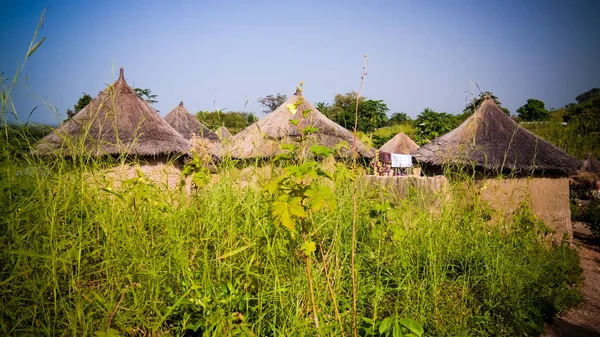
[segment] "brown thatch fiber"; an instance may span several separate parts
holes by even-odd
[[[89,104],[75,116],[49,135],[43,138],[33,152],[42,155],[61,155],[70,156],[80,154],[88,154],[94,156],[125,154],[148,156],[155,156],[172,153],[187,153],[190,147],[189,143],[176,131],[146,102],[137,96],[133,89],[125,81],[122,67],[118,80],[104,90]]]
[[[572,174],[581,166],[581,162],[550,143],[537,136],[520,126],[503,112],[492,99],[487,98],[480,106],[475,113],[454,130],[421,147],[414,155],[417,160],[427,165],[440,166],[448,164],[458,164],[495,172],[512,172],[526,174],[547,172],[563,174]]]
[[[395,136],[383,145],[379,150],[384,152],[400,154],[411,154],[415,152],[419,147],[413,140],[404,133],[400,132]]]
[[[352,156],[353,134],[341,126],[330,120],[318,110],[297,91],[283,104],[264,118],[249,126],[234,136],[225,144],[220,144],[213,148],[212,154],[220,157],[229,156],[233,158],[269,158],[287,152],[281,149],[281,145],[296,143],[300,136],[298,126],[290,124],[290,120],[297,120],[302,119],[302,126],[305,127],[309,125],[317,128],[318,132],[308,136],[308,144],[316,144],[333,148],[344,141],[348,146],[340,150],[340,155],[346,157]],[[359,156],[370,158],[374,156],[374,151],[368,148],[361,142],[357,140],[357,148]],[[289,107],[299,103],[296,112],[292,113]],[[304,118],[303,111],[310,111]]]
[[[187,109],[183,106],[183,102],[180,102],[180,104],[165,116],[165,120],[178,132],[186,139],[191,139],[194,135],[203,138],[213,141],[219,141],[219,137],[202,124],[193,116],[189,113]]]
[[[585,155],[585,159],[583,162],[583,167],[582,165],[583,170],[587,171],[587,172],[600,174],[600,161],[598,161],[593,153],[588,153]]]
[[[222,126],[218,128],[215,133],[216,133],[220,140],[228,139],[229,138],[233,136],[225,126]]]

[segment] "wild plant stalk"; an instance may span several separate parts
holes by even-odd
[[[328,268],[326,258],[323,249],[323,247],[320,243],[320,251],[323,263],[324,270],[328,289],[331,295],[334,306],[336,317],[340,326],[340,330],[342,337],[345,337],[344,327],[339,313],[339,309],[335,293],[332,287],[332,281],[329,276]]]
[[[357,192],[358,188],[357,177],[355,176],[353,180],[353,191],[352,195],[353,203],[352,233],[351,250],[352,298],[353,296],[353,336],[357,337],[357,288],[355,264],[356,244],[356,235],[357,209]],[[366,69],[368,56],[365,53],[364,58],[363,71],[361,77],[361,81],[356,100],[355,109],[355,120],[353,132],[353,169],[356,174],[357,167],[357,143],[358,111],[359,101],[366,74],[367,76]]]

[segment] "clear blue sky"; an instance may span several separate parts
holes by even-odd
[[[369,55],[368,71],[363,92],[368,98],[384,100],[392,112],[405,112],[414,117],[426,107],[456,114],[463,109],[469,92],[477,93],[476,82],[483,91],[493,91],[512,113],[529,98],[542,99],[548,108],[558,108],[574,101],[575,96],[594,87],[600,87],[600,1],[529,1],[446,0],[436,1],[276,1],[128,1],[15,0],[3,4],[0,16],[0,72],[10,76],[25,53],[40,14],[45,7],[49,7],[41,34],[48,38],[26,65],[28,89],[22,80],[14,100],[22,120],[43,100],[53,105],[61,115],[85,92],[94,96],[115,79],[119,66],[124,66],[127,82],[133,86],[152,89],[160,102],[154,105],[164,116],[182,100],[190,111],[221,109],[253,111],[261,116],[258,97],[276,93],[292,94],[298,81],[305,81],[305,97],[313,102],[331,102],[335,94],[358,90],[364,53]],[[39,107],[30,117],[32,121],[56,124],[59,118],[45,107]]]

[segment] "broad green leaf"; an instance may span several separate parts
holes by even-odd
[[[312,111],[311,109],[306,109],[302,111],[302,113],[303,117],[307,117]]]
[[[296,104],[291,103],[286,105],[287,109],[289,110],[292,115],[296,114],[297,108]]]
[[[316,246],[315,242],[311,241],[305,241],[301,246],[301,248],[305,255],[309,256],[316,251]]]
[[[424,331],[423,327],[415,321],[413,319],[407,318],[403,318],[399,320],[400,324],[401,324],[412,332],[418,336],[419,336],[423,335]]]
[[[387,318],[383,320],[380,324],[379,329],[379,333],[382,334],[389,330],[389,329],[392,325],[394,322],[393,317],[387,317]]]
[[[294,151],[296,148],[296,146],[292,144],[282,144],[281,147],[281,149],[285,150]]]
[[[362,320],[367,323],[371,325],[373,325],[374,324],[374,320],[370,318],[366,317],[361,317]]]
[[[322,185],[312,185],[310,189],[305,192],[305,195],[310,198],[310,207],[312,211],[318,211],[326,207],[329,211],[335,211],[337,208],[337,201],[333,192],[328,186]]]
[[[310,126],[310,125],[303,128],[302,131],[305,135],[307,135],[319,132],[319,129],[313,126]]]
[[[333,153],[334,151],[330,148],[325,146],[317,145],[312,145],[310,148],[310,152],[317,156],[327,156]]]
[[[295,230],[296,221],[293,217],[298,217],[302,218],[306,216],[304,209],[301,204],[301,198],[297,197],[290,199],[288,195],[281,195],[277,200],[272,203],[271,212],[276,226],[281,225],[291,230]]]
[[[289,123],[292,125],[297,125],[295,126],[299,125],[299,120],[295,119],[291,119],[293,120],[289,120]]]

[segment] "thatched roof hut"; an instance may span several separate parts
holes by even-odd
[[[42,155],[62,155],[69,156],[77,154],[89,154],[93,156],[124,154],[147,156],[156,156],[173,153],[187,153],[190,147],[189,143],[176,131],[146,102],[135,94],[133,89],[125,81],[122,67],[118,80],[104,90],[87,106],[71,119],[61,126],[51,134],[43,138],[35,148],[34,153]]]
[[[480,106],[475,113],[454,130],[421,147],[414,155],[418,161],[428,166],[440,167],[447,164],[459,164],[485,171],[496,172],[511,172],[523,174],[540,173],[550,173],[562,175],[572,174],[581,166],[581,162],[550,143],[535,135],[519,125],[503,112],[489,96]]]
[[[395,136],[383,145],[379,150],[380,151],[399,154],[411,154],[415,152],[419,147],[413,140],[404,133],[400,132]]]
[[[592,173],[600,174],[600,161],[598,161],[593,153],[587,153],[585,156],[585,161],[584,159],[582,169],[585,171]]]
[[[187,109],[183,106],[183,102],[179,102],[181,103],[164,117],[165,120],[178,132],[186,139],[191,139],[195,135],[199,137],[207,139],[211,141],[219,141],[219,137],[196,119],[194,116],[189,113]]]
[[[330,120],[313,106],[308,100],[304,99],[299,90],[283,104],[264,118],[254,123],[229,139],[228,143],[215,146],[212,153],[217,156],[229,156],[240,159],[253,158],[271,158],[286,151],[281,149],[281,145],[297,142],[300,136],[297,126],[290,124],[290,120],[297,120],[302,119],[302,125],[305,127],[309,125],[319,129],[316,133],[309,135],[309,143],[325,146],[332,148],[345,141],[349,146],[341,151],[341,155],[347,157],[352,156],[353,133]],[[374,156],[374,151],[368,148],[361,142],[357,140],[357,148],[359,156],[370,158]],[[292,113],[289,108],[296,105],[296,112]],[[310,111],[304,118],[303,111]]]
[[[227,139],[231,137],[232,137],[232,135],[228,129],[224,126],[222,126],[218,128],[215,133],[219,138],[221,140]]]

